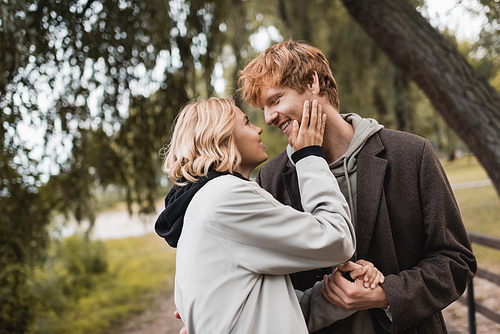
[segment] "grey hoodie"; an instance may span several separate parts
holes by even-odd
[[[383,128],[376,120],[369,118],[363,118],[356,114],[353,113],[349,114],[341,114],[341,117],[353,126],[355,132],[348,149],[341,157],[329,165],[330,169],[337,179],[342,192],[346,198],[349,204],[353,223],[356,228],[357,215],[356,214],[357,209],[356,192],[357,168],[357,156],[368,139]],[[346,181],[346,176],[348,175],[349,182]]]
[[[329,165],[330,169],[337,179],[338,183],[343,194],[348,202],[350,208],[353,225],[356,226],[357,217],[356,212],[357,207],[356,194],[357,164],[357,156],[368,139],[383,128],[375,119],[365,118],[353,113],[347,114],[339,114],[342,118],[353,126],[355,132],[348,149],[341,157]],[[288,144],[287,151],[289,159],[293,163],[290,157],[294,152],[292,147]],[[347,182],[346,176],[348,176],[349,182]]]

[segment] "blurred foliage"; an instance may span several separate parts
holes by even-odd
[[[248,33],[244,24],[238,36],[232,36],[218,27],[223,23],[232,27],[240,17],[232,16],[242,6],[240,1],[135,1],[108,0],[70,1],[61,0],[21,1],[3,2],[0,11],[0,148],[2,155],[0,164],[1,178],[0,196],[1,242],[1,296],[0,331],[23,333],[33,321],[34,296],[26,283],[35,259],[42,257],[48,237],[46,229],[53,215],[60,214],[78,221],[89,220],[92,226],[95,216],[95,188],[111,185],[124,189],[129,207],[136,201],[140,213],[152,212],[160,172],[157,151],[166,142],[171,124],[180,106],[195,97],[213,95],[212,75],[224,44],[232,38],[243,47]]]
[[[2,195],[0,202],[0,325],[0,333],[21,333],[20,329],[26,328],[34,321],[34,311],[33,307],[37,301],[32,291],[27,288],[27,281],[31,273],[29,269],[34,263],[43,259],[45,246],[47,241],[46,223],[49,219],[54,199],[51,193],[47,193],[45,187],[36,192],[29,188],[24,187],[22,182],[23,178],[16,170],[6,164],[5,161],[0,161],[0,171],[3,180],[2,184],[4,193],[8,192],[9,196]]]
[[[130,316],[142,311],[150,305],[150,300],[158,294],[167,294],[172,290],[174,278],[175,252],[165,252],[165,242],[152,234],[146,236],[101,242],[91,241],[81,236],[73,236],[61,241],[55,241],[49,249],[47,259],[43,264],[35,267],[34,273],[30,279],[30,284],[39,301],[36,324],[28,331],[34,333],[49,333],[53,334],[66,333],[101,333],[106,330],[112,329]]]
[[[42,265],[35,267],[34,274],[30,281],[39,301],[38,322],[42,327],[47,326],[47,322],[60,323],[59,327],[65,326],[58,317],[62,314],[75,307],[81,299],[93,292],[98,281],[102,280],[108,268],[105,248],[101,242],[93,241],[74,235],[59,242],[55,242]],[[56,331],[41,331],[44,332],[60,332]]]
[[[350,17],[340,2],[335,0],[290,1],[278,0],[147,1],[129,0],[19,0],[1,2],[0,13],[0,175],[0,333],[25,332],[35,321],[34,307],[39,299],[28,283],[36,262],[53,261],[54,276],[45,278],[48,283],[62,278],[55,273],[63,267],[72,283],[64,281],[75,296],[83,297],[85,289],[94,283],[87,276],[100,275],[88,266],[76,249],[71,251],[77,258],[65,258],[63,253],[45,254],[49,238],[47,228],[56,215],[93,224],[99,204],[96,199],[111,187],[122,193],[131,213],[135,202],[139,213],[151,213],[161,185],[158,151],[168,141],[173,121],[183,104],[194,98],[216,95],[227,96],[234,94],[238,70],[261,51],[262,38],[270,43],[289,38],[308,41],[321,49],[328,58],[339,87],[341,113],[354,112],[366,117],[374,117],[387,127],[414,132],[430,139],[438,150],[452,156],[454,151],[465,147],[433,110],[426,98],[389,60]],[[480,0],[491,23],[475,44],[455,43],[478,71],[500,85],[498,54],[498,3],[494,0]],[[234,99],[255,124],[264,129],[262,137],[271,158],[281,151],[287,142],[278,129],[267,127],[261,111],[248,107],[236,93]],[[75,271],[85,267],[81,277],[62,265],[63,261],[74,261]],[[411,0],[417,8],[425,5],[423,0]],[[88,247],[73,240],[74,247]]]
[[[496,0],[477,0],[483,6],[475,10],[476,14],[479,15],[484,14],[488,20],[489,24],[485,24],[482,29],[480,37],[476,44],[479,47],[485,48],[485,52],[481,55],[488,59],[494,58],[500,54],[500,2]],[[494,66],[498,69],[500,65],[498,61],[496,61]]]

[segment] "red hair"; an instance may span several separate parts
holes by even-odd
[[[239,80],[242,97],[251,105],[255,107],[260,107],[263,90],[280,86],[286,86],[296,90],[301,93],[305,91],[313,73],[317,72],[320,86],[320,95],[326,96],[333,107],[338,110],[339,102],[336,82],[334,78],[327,59],[320,50],[306,43],[300,43],[290,40],[275,44],[264,51],[241,71]]]

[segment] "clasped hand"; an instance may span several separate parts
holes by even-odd
[[[320,290],[324,298],[332,304],[348,310],[365,310],[373,308],[384,308],[388,307],[388,302],[385,293],[380,285],[385,281],[385,277],[371,262],[360,260],[355,263],[350,261],[338,266],[330,276],[325,275],[324,280],[325,289]],[[349,281],[341,275],[345,272],[349,272],[354,282]]]

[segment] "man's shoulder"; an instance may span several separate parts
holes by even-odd
[[[407,152],[413,150],[420,151],[428,142],[428,140],[424,138],[414,134],[402,131],[389,129],[385,128],[378,132],[378,136],[373,136],[372,135],[371,141],[375,140],[378,137],[383,146],[387,149],[392,150],[403,150]]]
[[[436,156],[436,153],[431,143],[426,139],[417,135],[402,131],[387,129],[383,129],[368,140],[359,155],[358,162],[362,159],[372,156],[376,156],[387,160],[394,170],[395,167],[406,169],[411,166],[416,167],[421,165],[424,158],[431,155]]]
[[[289,160],[286,150],[284,150],[272,159],[265,164],[260,168],[260,173],[266,173],[270,172],[274,173],[278,171],[283,171],[283,170],[291,168],[292,166]]]
[[[426,139],[417,135],[407,132],[403,131],[384,128],[377,133],[379,133],[382,140],[382,141],[395,142],[402,140],[406,142],[410,142],[421,143],[428,141]]]
[[[256,180],[258,184],[271,193],[276,197],[276,191],[281,191],[284,184],[283,185],[282,175],[287,174],[287,176],[289,172],[294,170],[294,166],[289,160],[286,150],[285,150],[272,159],[260,168],[257,174]],[[275,189],[277,186],[279,189]]]

